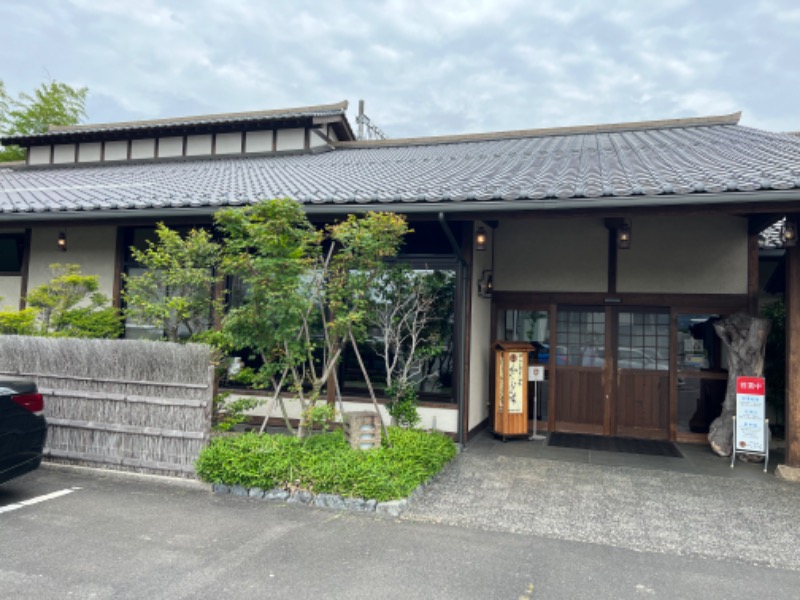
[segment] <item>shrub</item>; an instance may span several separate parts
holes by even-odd
[[[37,310],[30,308],[19,310],[4,310],[0,311],[0,334],[25,335],[34,335],[36,332],[36,324]]]
[[[244,422],[247,418],[246,412],[259,406],[262,402],[261,398],[254,397],[243,397],[233,400],[228,400],[231,394],[228,392],[218,394],[214,399],[213,412],[214,430],[224,432],[232,430],[237,425]]]
[[[245,487],[303,489],[318,493],[333,493],[351,497],[360,497],[382,501],[407,497],[413,490],[439,472],[457,453],[453,441],[443,434],[390,427],[388,432],[392,445],[369,451],[354,450],[348,445],[342,432],[338,431],[305,439],[287,436],[247,433],[234,437],[215,438],[201,453],[196,465],[197,474],[204,481]]]
[[[57,336],[62,337],[97,338],[115,339],[120,337],[124,331],[121,317],[118,311],[112,307],[97,309],[86,307],[66,311],[53,321]]]

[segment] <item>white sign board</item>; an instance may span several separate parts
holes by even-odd
[[[765,443],[765,379],[756,377],[738,377],[736,384],[736,429],[735,433],[736,453],[750,452],[762,454],[766,452]]]
[[[528,365],[528,381],[544,381],[545,369],[544,365]]]

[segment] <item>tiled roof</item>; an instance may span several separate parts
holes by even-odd
[[[10,137],[0,140],[4,145],[25,145],[35,143],[39,139],[65,138],[83,134],[91,134],[117,132],[134,132],[140,130],[155,130],[189,126],[235,124],[266,121],[278,121],[283,119],[337,116],[344,116],[348,105],[347,100],[336,104],[258,111],[206,115],[126,122],[95,124],[87,124],[71,126],[50,126],[46,133]]]
[[[421,205],[455,211],[454,205],[491,210],[493,206],[516,204],[530,209],[607,205],[612,200],[619,206],[642,206],[691,201],[720,196],[735,202],[738,192],[762,192],[797,191],[791,198],[800,201],[800,137],[762,131],[727,123],[708,120],[686,125],[663,121],[650,128],[637,124],[565,134],[504,133],[488,139],[440,139],[344,144],[329,152],[311,154],[110,164],[4,170],[0,166],[0,221],[4,214],[184,207],[211,207],[246,204],[273,197],[289,197],[310,205],[396,204],[402,209]]]

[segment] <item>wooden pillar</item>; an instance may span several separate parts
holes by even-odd
[[[800,246],[786,248],[786,420],[786,465],[795,468],[800,468]]]

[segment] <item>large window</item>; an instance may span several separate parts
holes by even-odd
[[[714,314],[677,314],[678,410],[677,427],[678,433],[708,434],[710,423],[720,415],[727,387],[727,366],[720,338],[714,330],[714,324],[721,316]]]
[[[535,350],[530,354],[529,359],[532,363],[549,364],[551,349],[549,341],[549,317],[547,311],[509,309],[500,311],[500,316],[498,323],[497,339],[504,341],[516,341],[531,342]]]
[[[421,337],[429,341],[427,350],[413,377],[420,400],[453,402],[454,340],[456,274],[455,267],[451,261],[441,259],[437,262],[411,262],[414,276],[423,279],[434,298],[429,322],[421,333]],[[364,343],[359,345],[359,350],[372,383],[378,394],[386,393],[386,378],[384,332],[377,326],[373,324]],[[366,394],[366,384],[353,349],[348,346],[345,350],[339,370],[339,379],[343,393],[356,394]]]
[[[605,311],[594,309],[577,309],[559,309],[557,319],[557,329],[558,345],[556,351],[557,363],[561,365],[592,367],[603,367],[605,363]]]
[[[25,237],[23,233],[16,234],[0,234],[0,274],[5,275],[20,275],[22,270],[24,251],[24,243]]]
[[[621,311],[618,317],[618,344],[617,353],[618,367],[622,369],[667,371],[669,367],[669,314],[653,312],[635,312]]]

